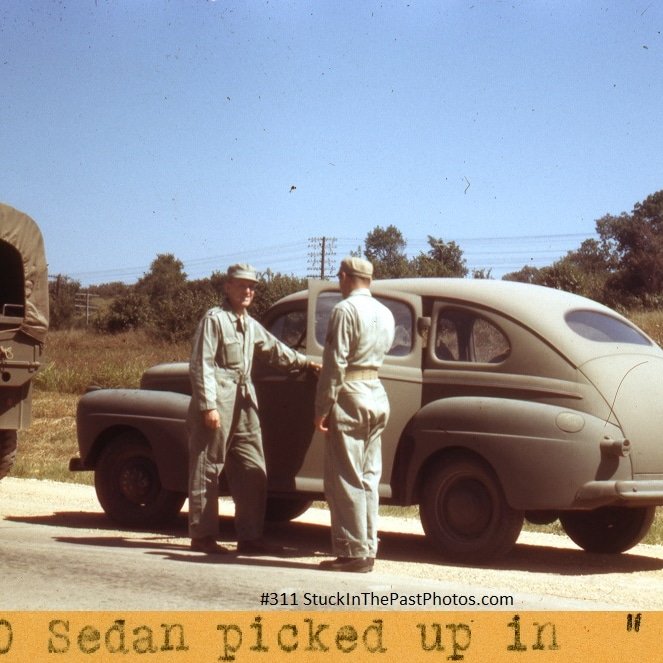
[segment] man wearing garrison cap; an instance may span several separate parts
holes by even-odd
[[[395,325],[393,316],[389,309],[372,297],[369,289],[373,272],[372,263],[359,258],[349,257],[342,261],[338,275],[342,299],[331,312],[323,355],[323,364],[316,392],[315,423],[318,429],[326,434],[324,484],[331,515],[332,551],[336,559],[322,561],[321,568],[338,571],[367,572],[372,571],[377,549],[378,488],[381,472],[381,435],[389,415],[389,405],[386,393],[378,377],[378,370],[393,342]]]
[[[208,310],[199,324],[194,338],[190,366],[192,397],[188,415],[190,467],[189,472],[189,530],[192,550],[210,554],[221,554],[229,551],[217,542],[218,520],[219,476],[225,465],[228,483],[235,505],[235,526],[238,543],[237,550],[239,554],[262,554],[275,551],[262,540],[266,498],[266,471],[255,389],[250,377],[254,356],[275,366],[319,370],[319,365],[309,361],[305,356],[284,345],[248,314],[247,310],[253,300],[258,279],[254,268],[245,264],[236,264],[228,268],[223,305]]]

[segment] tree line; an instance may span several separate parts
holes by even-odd
[[[604,216],[596,221],[597,239],[586,239],[581,245],[550,265],[542,268],[526,266],[501,278],[547,286],[583,295],[621,310],[660,308],[663,304],[663,189],[635,204],[631,213]],[[159,254],[153,261],[148,272],[133,285],[116,282],[90,287],[87,291],[107,303],[91,319],[92,326],[100,332],[111,333],[140,329],[161,340],[172,341],[188,340],[206,309],[221,302],[226,274],[215,271],[208,279],[188,280],[183,263],[172,254]],[[428,249],[411,258],[406,255],[407,243],[397,226],[377,226],[366,235],[363,248],[359,247],[353,254],[366,257],[374,264],[375,278],[434,277],[491,278],[491,269],[468,269],[462,249],[454,242],[428,235]],[[80,283],[63,275],[57,275],[50,282],[51,324],[52,329],[70,328],[81,322],[76,310],[76,295],[81,292]],[[306,287],[306,279],[268,271],[260,275],[252,312],[258,318],[279,298]]]

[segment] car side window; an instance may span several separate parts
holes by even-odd
[[[306,339],[306,313],[303,311],[288,311],[278,316],[270,323],[269,330],[275,337],[290,347],[300,351],[305,351]]]
[[[375,298],[389,308],[394,317],[396,327],[394,341],[387,355],[394,356],[404,356],[411,352],[413,345],[414,314],[409,305],[399,300],[378,296]],[[339,292],[323,292],[318,296],[316,306],[316,340],[320,345],[324,345],[330,316],[332,308],[342,299]]]
[[[390,349],[387,355],[394,356],[405,356],[411,352],[413,345],[413,335],[414,318],[412,310],[407,304],[401,301],[380,297],[376,297],[379,301],[390,309],[394,317],[395,325],[395,331],[394,340]]]
[[[435,355],[439,360],[485,363],[499,363],[508,357],[511,349],[510,344],[506,336],[496,325],[484,318],[470,311],[455,309],[443,309],[438,316],[435,340]]]

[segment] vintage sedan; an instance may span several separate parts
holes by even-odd
[[[425,535],[444,559],[483,562],[509,553],[526,519],[539,524],[559,520],[569,537],[587,552],[620,553],[637,544],[651,527],[657,505],[663,504],[663,350],[626,318],[591,300],[557,290],[506,281],[431,278],[375,281],[371,292],[392,310],[397,325],[395,342],[380,371],[393,410],[383,438],[382,504],[418,505]],[[128,526],[153,526],[171,520],[183,507],[187,489],[187,442],[184,420],[191,395],[186,363],[157,365],[144,373],[140,389],[91,390],[79,400],[77,420],[80,457],[71,460],[71,470],[94,470],[99,501],[109,517]],[[323,436],[312,427],[315,378],[307,374],[288,374],[257,365],[253,374],[259,397],[269,481],[268,519],[281,520],[298,516],[316,499],[323,499]],[[320,360],[330,310],[341,296],[333,282],[311,280],[308,290],[284,297],[269,310],[262,322],[281,340]]]

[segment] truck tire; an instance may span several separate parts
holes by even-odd
[[[450,560],[461,562],[485,562],[502,557],[510,551],[519,536],[524,520],[524,514],[510,507],[505,498],[500,483],[492,469],[478,458],[458,454],[439,460],[427,474],[422,489],[420,503],[420,518],[427,537],[442,556]]]
[[[0,430],[0,479],[4,478],[10,471],[15,461],[17,449],[17,432],[13,430]]]
[[[162,486],[150,446],[139,434],[131,431],[125,431],[116,435],[105,447],[95,469],[95,488],[100,504],[108,516],[120,525],[136,528],[146,528],[164,525],[172,521],[180,511],[186,498],[184,494],[166,489]]]

